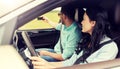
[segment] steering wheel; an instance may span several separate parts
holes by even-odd
[[[39,56],[37,52],[35,50],[35,48],[34,48],[32,43],[29,37],[28,38],[28,33],[24,31],[22,31],[22,35],[23,39],[25,42],[27,47],[31,54],[31,56]]]

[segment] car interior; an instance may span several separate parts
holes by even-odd
[[[85,0],[45,0],[44,2],[40,3],[38,3],[38,0],[31,0],[29,3],[31,4],[33,2],[37,2],[38,4],[34,3],[37,4],[28,8],[30,9],[24,10],[26,11],[21,11],[21,13],[18,13],[17,10],[14,10],[17,12],[12,13],[10,15],[14,15],[16,13],[16,16],[8,18],[6,17],[10,16],[8,15],[6,15],[10,13],[10,12],[5,15],[0,16],[0,35],[0,45],[2,46],[7,45],[11,45],[16,48],[16,49],[20,55],[23,59],[27,65],[28,65],[29,69],[33,69],[31,62],[27,57],[25,52],[26,48],[30,54],[30,56],[38,56],[38,55],[35,51],[35,49],[40,48],[54,48],[54,46],[57,42],[60,35],[60,31],[54,29],[54,28],[43,29],[39,29],[21,30],[17,29],[22,26],[28,22],[50,11],[56,8],[61,7],[64,5],[69,4],[67,5],[73,6],[77,9],[85,8],[100,7],[104,8],[108,13],[109,21],[111,24],[111,36],[110,36],[117,44],[120,52],[120,5],[120,4],[119,0],[89,0],[91,1]],[[120,59],[116,59],[120,57],[120,53],[119,51],[117,56],[115,60],[107,61],[103,62],[93,63],[82,65],[74,65],[69,67],[57,68],[60,69],[80,69],[78,68],[85,69],[83,68],[88,69],[92,66],[93,68],[91,69],[95,69],[99,67],[100,64],[101,66],[101,68],[109,69],[113,67],[120,67],[119,65],[120,65],[118,61],[120,61]],[[75,19],[79,22],[81,18],[79,15],[80,13],[78,9],[78,17]],[[1,61],[0,63],[0,68],[1,66]],[[28,69],[26,68],[21,68],[24,69]],[[29,6],[29,4],[25,4],[27,5]],[[7,50],[6,48],[3,50]],[[19,8],[18,11],[20,11]]]
[[[18,53],[15,49],[13,49],[15,48],[10,45],[6,45],[4,46],[0,46],[0,53],[1,57],[0,62],[0,68],[3,69],[17,69],[15,68],[20,69],[29,69],[29,67],[27,65]],[[6,65],[7,62],[7,67]],[[7,50],[7,51],[6,52],[6,50]],[[8,60],[8,58],[9,58],[9,59]],[[19,60],[18,61],[18,59],[19,59]]]

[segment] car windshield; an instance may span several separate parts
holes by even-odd
[[[43,29],[54,28],[52,26],[47,23],[46,24],[43,20],[39,20],[38,18],[36,18],[32,20],[27,23],[19,28],[19,30],[23,30],[36,29]],[[41,15],[44,16],[48,18],[52,21],[56,23],[58,23],[60,18],[59,19],[58,13],[59,13],[61,8],[59,7],[52,10],[53,11],[47,12],[48,13]],[[40,15],[39,17],[41,17]]]
[[[32,6],[33,4],[30,4],[30,3],[33,3],[33,2],[36,3],[37,6],[37,3],[36,3],[37,1],[39,1],[39,4],[40,4],[48,0],[0,0],[0,7],[1,9],[0,9],[0,24],[3,24],[2,22],[6,21],[7,19],[14,17],[13,14],[10,13],[12,13],[18,11],[19,10],[20,11],[20,8],[24,8],[26,5],[30,4],[29,6]],[[14,15],[16,15],[16,13],[14,13]],[[11,14],[12,16],[9,15]],[[18,14],[20,14],[17,12]],[[24,10],[21,10],[24,11]],[[8,18],[8,17],[10,17]],[[35,2],[36,1],[36,2]]]
[[[26,4],[34,0],[0,0],[0,9],[1,7],[0,12],[0,17],[1,17],[7,14],[20,7],[21,7]]]

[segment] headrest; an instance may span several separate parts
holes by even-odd
[[[75,13],[75,21],[79,22],[78,21],[79,19],[78,18],[78,8],[76,8]]]
[[[115,8],[115,22],[120,25],[120,1],[118,1]]]
[[[75,21],[80,22],[80,24],[83,19],[84,12],[85,12],[83,8],[76,8],[75,17]]]

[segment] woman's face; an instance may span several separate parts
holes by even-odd
[[[95,21],[91,21],[86,13],[84,13],[83,19],[81,23],[82,25],[82,32],[91,34],[93,29],[95,25],[95,22],[94,24]]]

